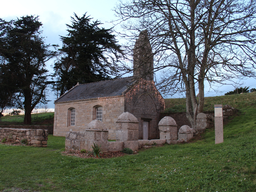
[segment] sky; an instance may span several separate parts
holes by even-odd
[[[18,17],[29,15],[38,15],[40,20],[43,24],[43,34],[46,38],[46,43],[60,44],[60,35],[66,35],[66,24],[70,24],[71,19],[69,18],[76,13],[79,17],[86,13],[91,16],[94,20],[98,20],[102,22],[104,27],[109,28],[113,26],[109,23],[116,17],[113,10],[118,1],[118,0],[61,0],[9,0],[1,3],[1,8],[0,17],[6,20],[15,19]]]
[[[93,20],[98,20],[103,23],[102,27],[109,28],[113,27],[110,21],[116,20],[115,14],[113,10],[119,1],[120,0],[51,0],[8,0],[1,2],[1,6],[0,17],[1,18],[7,21],[13,19],[15,19],[22,16],[31,15],[39,16],[39,20],[43,23],[42,36],[45,37],[45,44],[56,44],[61,45],[60,36],[67,36],[66,28],[67,29],[66,25],[71,23],[71,17],[75,12],[78,16],[82,16],[85,12],[93,18]],[[250,78],[246,78],[242,80],[238,80],[232,85],[217,85],[213,87],[214,89],[210,89],[210,87],[206,85],[205,88],[205,96],[215,96],[224,95],[226,92],[234,90],[237,86],[240,87],[248,86],[251,88],[256,88],[256,79]],[[55,95],[49,93],[47,99],[51,101],[47,105],[48,108],[54,108],[54,101],[57,97]],[[47,63],[48,67],[48,70],[52,70],[53,60]],[[177,94],[172,97],[184,97],[184,94]],[[42,107],[46,107],[43,104]]]

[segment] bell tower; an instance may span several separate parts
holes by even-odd
[[[139,38],[136,41],[133,53],[133,76],[138,79],[141,78],[145,79],[146,80],[153,80],[153,55],[151,46],[148,37],[148,33],[146,29],[139,34]]]

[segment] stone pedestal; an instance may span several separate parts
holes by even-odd
[[[117,122],[116,133],[116,141],[120,141],[124,142],[124,148],[129,148],[133,150],[134,151],[138,150],[138,146],[139,128],[139,123],[136,117],[130,113],[128,112],[123,112],[118,118],[116,124]]]
[[[108,132],[102,122],[98,120],[94,120],[88,124],[87,129],[84,130],[86,131],[74,132],[69,132],[66,136],[65,146],[66,150],[77,151],[81,151],[79,150],[84,149],[88,151],[92,151],[92,145],[97,144],[102,152],[107,152],[108,150]]]
[[[107,152],[108,150],[108,131],[104,130],[91,130],[87,129],[86,132],[86,137],[84,142],[84,146],[86,150],[91,151],[93,151],[92,147],[94,144],[94,143],[98,145],[99,146],[101,151],[103,152]]]
[[[116,124],[117,122],[116,133],[116,141],[134,141],[138,140],[139,132],[139,123],[136,117],[130,113],[128,112],[123,112],[118,118]]]
[[[169,144],[173,143],[173,144],[177,143],[177,126],[176,122],[173,118],[169,116],[166,116],[162,119],[161,119],[158,125],[160,132],[160,139],[166,139],[166,142]]]
[[[86,130],[85,131],[85,140],[84,145],[86,150],[92,151],[93,150],[92,147],[94,144],[94,143],[98,145],[103,153],[108,151],[108,132],[104,124],[100,121],[96,119],[89,123]]]

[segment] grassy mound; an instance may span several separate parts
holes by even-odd
[[[229,105],[235,108],[240,109],[244,108],[245,107],[249,107],[253,105],[256,105],[256,92],[253,92],[251,93],[237,94],[224,96],[210,97],[206,97],[205,100],[204,107],[204,111],[213,111],[214,109],[214,105],[216,104]],[[165,99],[166,108],[166,112],[185,112],[186,110],[186,102],[185,98],[180,98],[176,99]]]

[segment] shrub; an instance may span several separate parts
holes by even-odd
[[[256,88],[252,88],[251,90],[250,88],[250,92],[256,92]]]
[[[26,139],[22,139],[21,142],[23,144],[28,145],[28,140]]]
[[[8,138],[3,138],[1,142],[4,143],[6,143],[7,139]]]
[[[85,149],[81,149],[80,152],[82,153],[86,153],[86,150]]]
[[[92,147],[93,149],[94,156],[99,157],[101,156],[99,155],[100,153],[100,146],[98,146],[98,145],[94,143]]]
[[[133,154],[133,150],[129,148],[125,148],[121,151],[124,153],[129,154]]]
[[[18,110],[14,110],[9,114],[14,115],[18,115],[22,112]]]
[[[239,94],[242,93],[248,93],[249,91],[249,87],[239,87],[241,88],[236,88],[235,90],[225,93],[225,95]]]

